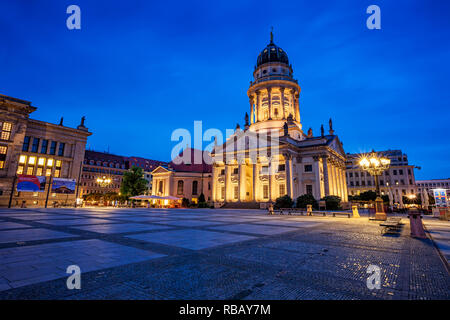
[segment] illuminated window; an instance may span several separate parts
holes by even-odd
[[[221,187],[221,199],[225,199],[225,187]]]
[[[264,199],[268,199],[269,197],[269,186],[267,185],[263,185],[263,197]]]
[[[60,168],[61,166],[61,160],[56,160],[56,167]]]
[[[234,199],[238,199],[239,195],[239,188],[240,187],[236,186],[234,188]]]
[[[52,159],[48,159],[47,162],[47,167],[52,167],[53,166],[54,160]]]
[[[24,155],[20,155],[19,159],[19,163],[21,164],[25,164],[26,162],[26,158],[28,158]]]
[[[38,165],[40,166],[44,166],[45,164],[45,158],[39,158],[38,161]]]
[[[51,171],[53,170],[50,169],[46,169],[46,174],[44,175],[49,176],[51,175]]]
[[[279,195],[282,196],[286,194],[285,190],[285,186],[284,184],[280,184],[279,187]]]
[[[38,167],[36,171],[36,175],[38,176],[42,176],[43,169],[40,167]]]
[[[3,169],[5,165],[6,158],[7,148],[6,146],[0,146],[0,169]]]
[[[60,177],[60,170],[56,169],[55,168],[54,177],[58,177],[56,178]]]
[[[9,140],[11,135],[12,127],[12,123],[6,122],[4,122],[2,126],[2,129],[0,139],[3,140]]]
[[[34,167],[33,166],[29,166],[27,169],[27,175],[33,175]]]
[[[29,157],[28,164],[30,165],[34,165],[36,162],[36,157]]]
[[[24,168],[24,166],[18,166],[17,173],[18,174],[23,174]]]

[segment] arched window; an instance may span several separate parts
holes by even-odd
[[[198,193],[198,181],[193,181],[192,186],[192,195],[197,195]]]
[[[180,180],[179,179],[177,186],[177,194],[181,195],[182,193],[183,195],[184,189],[183,191],[184,187],[184,181]]]

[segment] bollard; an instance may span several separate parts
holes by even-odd
[[[413,237],[426,239],[427,238],[423,227],[422,218],[420,213],[416,210],[412,211],[412,209],[408,214],[410,221],[411,236]]]
[[[308,216],[312,215],[312,205],[307,205],[307,215],[310,215]]]
[[[358,210],[358,206],[356,205],[354,205],[352,206],[353,218],[360,218],[359,212]]]

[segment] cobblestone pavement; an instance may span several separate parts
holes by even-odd
[[[379,224],[364,217],[357,219],[342,217],[268,216],[265,211],[253,210],[197,209],[132,209],[82,208],[76,209],[0,209],[0,299],[450,299],[450,277],[445,264],[432,241],[411,238],[408,219],[402,218],[405,224],[399,236],[381,235]],[[76,264],[81,268],[81,290],[68,290],[66,284],[68,266]],[[381,288],[371,290],[366,286],[368,265],[377,265],[381,271]]]

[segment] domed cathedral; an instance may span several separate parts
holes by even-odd
[[[296,139],[302,140],[304,137],[300,120],[299,101],[300,87],[297,80],[293,79],[293,70],[286,53],[283,49],[274,44],[273,39],[273,33],[271,32],[270,42],[258,56],[256,65],[253,74],[254,79],[251,83],[247,93],[250,102],[251,122],[251,129],[256,132],[263,130],[282,128],[286,121],[288,120],[289,130]]]
[[[250,104],[250,116],[245,113],[245,124],[243,130],[238,123],[234,132],[223,145],[215,145],[211,154],[213,159],[212,178],[212,197],[215,207],[260,208],[282,196],[288,195],[295,200],[299,195],[309,194],[318,200],[330,195],[339,196],[344,203],[348,201],[345,172],[345,154],[342,144],[334,132],[331,118],[329,122],[329,131],[326,135],[322,124],[319,136],[314,136],[311,127],[305,135],[302,129],[299,104],[301,88],[293,75],[293,69],[286,52],[275,44],[271,31],[270,42],[259,54],[253,73],[253,79],[247,92]]]

